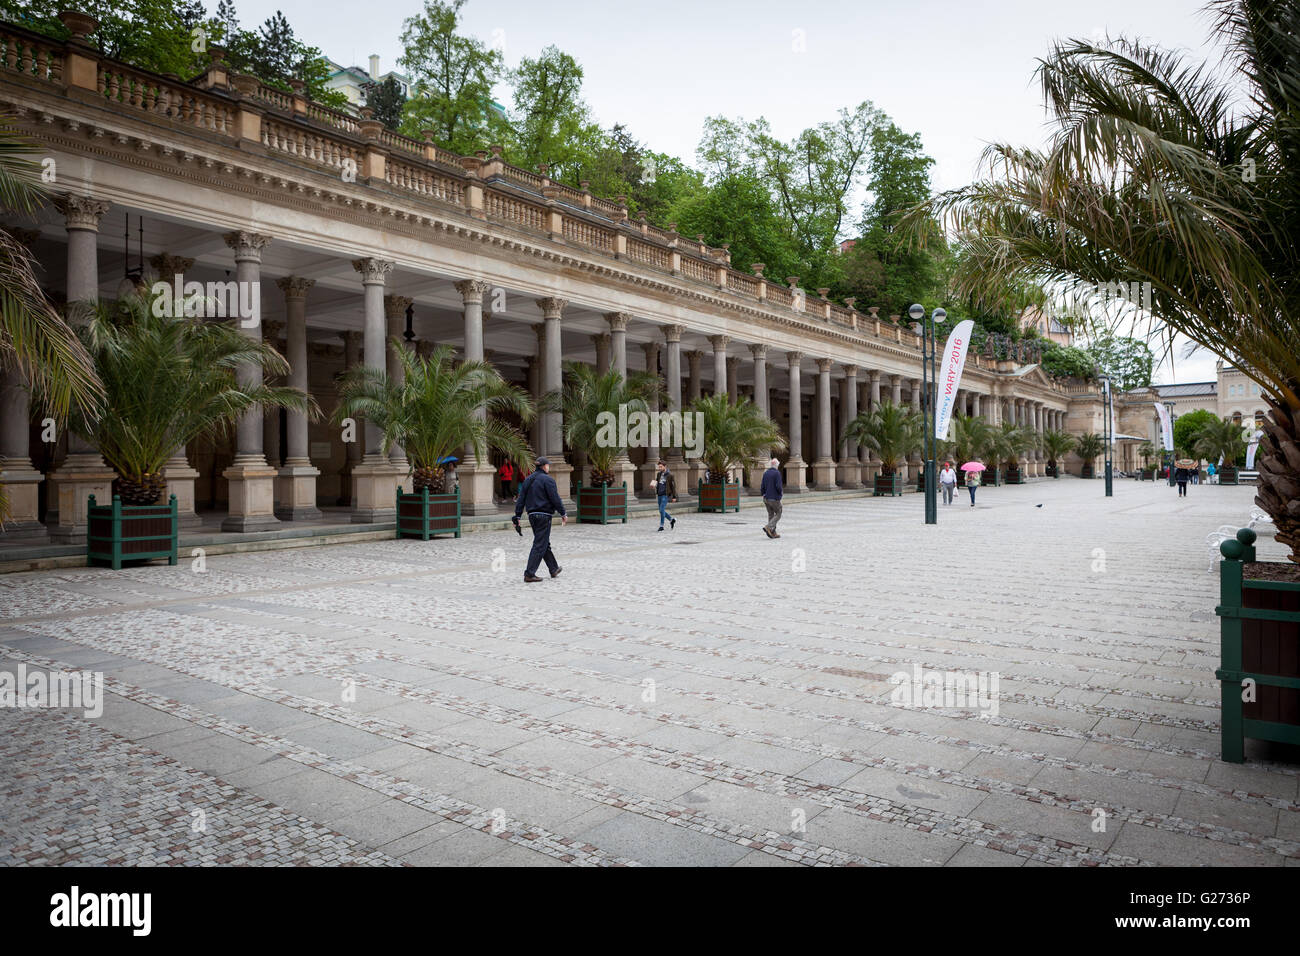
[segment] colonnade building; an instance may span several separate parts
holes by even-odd
[[[797,277],[769,277],[758,263],[737,269],[727,251],[631,217],[623,198],[601,198],[505,163],[498,148],[465,157],[309,101],[299,84],[288,94],[228,70],[217,51],[206,73],[187,83],[101,57],[85,38],[94,21],[72,15],[73,38],[62,44],[9,25],[0,26],[0,102],[36,144],[54,201],[33,220],[3,223],[32,249],[50,297],[69,304],[113,298],[126,281],[236,282],[258,290],[261,321],[246,332],[271,341],[293,368],[286,382],[309,390],[327,416],[337,404],[336,376],[357,363],[401,372],[388,342],[395,335],[421,353],[445,343],[465,359],[489,361],[509,380],[539,396],[560,387],[564,360],[662,375],[670,411],[707,392],[749,396],[788,433],[791,449],[783,456],[787,490],[860,488],[880,470],[867,450],[838,442],[842,424],[884,399],[919,405],[922,379],[920,339],[906,324],[799,287]],[[322,506],[349,505],[357,522],[391,517],[395,486],[410,479],[400,448],[384,455],[373,427],[349,444],[331,422],[280,412],[245,416],[232,441],[178,449],[164,473],[188,523],[203,511],[222,511],[225,531],[253,531],[314,517]],[[107,496],[113,476],[95,450],[61,436],[52,444],[30,408],[24,383],[12,374],[3,382],[0,480],[8,490],[14,515],[3,536],[34,535],[72,544],[84,535],[86,495]],[[958,411],[1042,429],[1101,430],[1096,387],[1051,379],[1038,367],[971,356],[962,383]],[[575,456],[562,444],[560,414],[548,413],[532,428],[532,447],[550,458],[562,494],[571,494]],[[465,514],[494,511],[493,463],[468,460],[458,469]],[[628,485],[644,495],[660,449],[635,449],[623,469]],[[1043,455],[1030,453],[1027,474],[1043,474]],[[688,461],[687,487],[693,489],[700,466]]]

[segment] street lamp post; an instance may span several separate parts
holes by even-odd
[[[935,309],[927,318],[923,306],[915,304],[909,308],[908,313],[922,339],[922,401],[924,476],[924,523],[937,525],[937,472],[935,458],[938,443],[935,434],[936,407],[932,390],[937,378],[935,367],[937,350],[936,325],[942,325],[946,320],[946,312],[943,308]]]
[[[1103,404],[1105,447],[1104,453],[1105,483],[1105,497],[1113,497],[1113,443],[1112,400],[1111,384],[1109,376],[1102,374],[1099,378],[1103,391]]]

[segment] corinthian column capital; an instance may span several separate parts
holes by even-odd
[[[391,319],[404,317],[407,308],[412,305],[413,301],[411,297],[390,294],[383,297],[385,318]]]
[[[109,210],[111,203],[88,196],[77,195],[69,193],[54,198],[53,202],[57,210],[64,215],[66,228],[97,231],[101,217]]]
[[[387,274],[393,269],[394,265],[393,261],[370,257],[356,259],[352,261],[352,266],[362,277],[363,285],[369,285],[376,284],[381,285],[385,284]]]
[[[295,276],[286,276],[276,280],[276,285],[283,293],[286,299],[298,299],[305,298],[309,289],[315,285],[316,280]]]
[[[545,318],[561,318],[563,310],[568,306],[568,300],[556,297],[537,298],[536,303],[542,311]]]
[[[263,249],[270,243],[271,237],[265,235],[243,230],[238,230],[224,234],[223,239],[228,246],[234,250],[236,262],[243,261],[261,262]]]
[[[462,297],[464,304],[482,303],[484,295],[490,290],[491,284],[485,281],[472,279],[456,281],[453,285]]]

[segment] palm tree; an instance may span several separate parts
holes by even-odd
[[[1097,433],[1089,432],[1081,435],[1076,439],[1075,451],[1083,461],[1083,477],[1088,478],[1095,476],[1095,459],[1104,451],[1104,438]]]
[[[958,415],[953,418],[950,431],[952,452],[958,466],[969,461],[983,458],[988,442],[990,427],[986,420],[981,417]]]
[[[61,424],[74,409],[84,413],[103,399],[101,386],[95,375],[93,363],[77,336],[53,308],[45,296],[36,273],[38,266],[26,248],[7,230],[0,228],[0,379],[15,373],[44,404],[43,412]],[[10,128],[8,116],[0,116],[0,210],[19,216],[30,215],[43,205],[46,197],[40,184],[40,167],[32,160],[41,151]],[[0,484],[0,523],[8,513],[8,500]]]
[[[1227,418],[1206,423],[1191,436],[1191,452],[1196,458],[1216,462],[1223,461],[1223,470],[1228,471],[1230,477],[1235,474],[1237,458],[1245,452],[1246,444],[1243,438],[1241,425]]]
[[[1055,475],[1060,475],[1060,461],[1074,449],[1076,442],[1075,438],[1067,432],[1059,430],[1048,430],[1042,434],[1042,446],[1048,457],[1048,464]]]
[[[772,449],[784,449],[788,443],[778,426],[748,398],[743,398],[733,405],[726,394],[699,397],[689,406],[689,410],[703,415],[703,458],[707,467],[706,482],[721,483],[733,469]]]
[[[900,463],[912,453],[919,450],[923,442],[923,427],[920,415],[908,406],[898,405],[885,399],[873,409],[861,413],[846,426],[842,435],[850,444],[867,447],[881,460],[881,476],[894,476]]]
[[[469,448],[480,462],[487,459],[490,451],[498,451],[514,462],[531,461],[532,453],[523,434],[512,423],[491,417],[493,413],[513,413],[527,423],[534,416],[534,404],[525,392],[505,381],[496,369],[483,361],[453,362],[454,349],[447,345],[436,346],[427,357],[417,355],[396,336],[389,342],[403,366],[404,377],[400,383],[389,379],[384,369],[357,365],[340,378],[340,402],[333,415],[334,422],[360,415],[380,430],[385,454],[394,445],[401,445],[412,464],[414,491],[429,489],[433,494],[447,493],[445,461]]]
[[[1037,435],[1030,429],[1005,420],[996,428],[990,429],[993,438],[989,445],[989,452],[994,461],[1003,464],[1009,469],[1019,469],[1019,456],[1037,445]]]
[[[1156,455],[1156,449],[1152,442],[1146,441],[1139,445],[1137,451],[1142,460],[1142,465],[1144,473],[1149,467],[1149,460]]]
[[[593,486],[610,485],[615,481],[614,462],[626,452],[625,436],[618,436],[619,408],[625,406],[627,413],[649,411],[649,401],[661,389],[658,377],[645,372],[632,373],[625,378],[618,370],[612,368],[602,375],[586,363],[568,362],[565,366],[564,391],[558,397],[550,396],[544,399],[543,408],[549,410],[560,407],[563,413],[565,442],[573,449],[585,452],[590,463]]]
[[[1270,412],[1260,449],[1258,503],[1274,521],[1277,540],[1291,548],[1291,561],[1300,562],[1300,290],[1294,278],[1300,271],[1300,123],[1300,7],[1291,0],[1214,0],[1215,33],[1226,42],[1222,58],[1232,69],[1189,63],[1185,55],[1132,40],[1057,43],[1038,69],[1046,101],[1058,128],[1045,152],[997,144],[987,151],[988,179],[936,197],[910,212],[907,224],[915,240],[924,242],[937,215],[965,239],[954,291],[991,302],[1000,296],[996,289],[1018,282],[1083,283],[1103,301],[1116,284],[1138,283],[1168,348],[1178,332],[1240,368],[1264,388]],[[1134,321],[1135,309],[1110,310],[1110,325]]]
[[[287,362],[267,343],[247,337],[232,323],[205,322],[200,319],[157,316],[141,296],[131,295],[111,304],[97,306],[88,325],[77,331],[104,391],[89,408],[72,407],[70,430],[93,444],[119,476],[119,493],[126,504],[145,505],[157,502],[166,484],[160,470],[175,449],[203,436],[217,437],[250,408],[272,406],[312,413],[316,408],[311,398],[295,388],[239,384],[235,371],[246,363],[260,364],[266,376],[288,372]]]

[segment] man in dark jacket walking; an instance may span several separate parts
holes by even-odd
[[[676,490],[674,477],[667,467],[666,460],[660,459],[657,464],[657,472],[655,480],[655,490],[659,509],[660,523],[657,531],[663,532],[665,519],[671,523],[670,527],[675,529],[676,519],[668,514],[667,507],[669,500],[676,501]]]
[[[552,578],[556,577],[562,570],[555,558],[550,547],[550,537],[553,514],[559,513],[563,524],[567,523],[567,513],[555,481],[549,474],[549,459],[541,457],[536,461],[537,469],[523,483],[516,500],[514,523],[518,529],[520,517],[526,510],[533,533],[533,541],[524,576],[524,582],[533,583],[543,580],[535,574],[541,562],[545,562]]]
[[[779,538],[776,527],[782,515],[783,484],[776,457],[772,458],[761,480],[761,493],[767,510],[768,522],[763,528],[764,533],[770,538]]]

